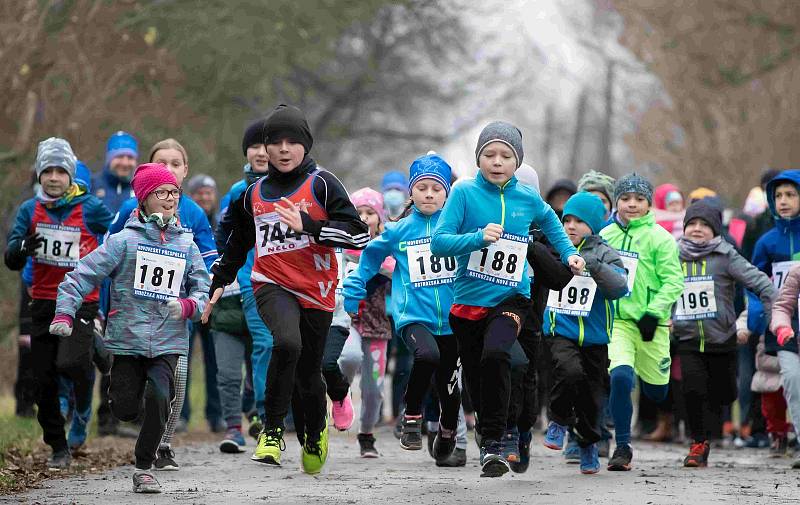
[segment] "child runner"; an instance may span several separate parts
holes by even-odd
[[[784,394],[794,426],[796,434],[800,437],[800,407],[800,356],[798,356],[796,333],[798,326],[798,296],[800,296],[800,267],[795,266],[789,272],[775,302],[772,312],[771,332],[775,334],[779,348],[778,355]],[[800,457],[792,465],[792,469],[800,469]]]
[[[532,187],[518,184],[514,174],[523,158],[521,131],[512,125],[501,121],[488,124],[481,133],[475,153],[479,171],[474,179],[461,182],[454,187],[433,234],[430,253],[439,257],[457,256],[458,270],[454,286],[454,302],[450,314],[450,323],[458,342],[467,388],[478,416],[476,432],[481,437],[481,464],[483,476],[500,477],[510,469],[503,455],[501,440],[506,430],[510,389],[510,350],[517,338],[529,306],[530,281],[527,275],[526,256],[531,222],[538,223],[565,263],[570,265],[576,274],[583,270],[584,262],[570,242],[553,211]]]
[[[614,194],[617,210],[613,215],[613,223],[604,228],[600,234],[609,244],[620,252],[628,275],[628,295],[616,301],[616,317],[611,340],[608,347],[611,390],[609,403],[615,423],[616,447],[607,467],[611,471],[630,471],[633,454],[630,444],[630,427],[633,408],[631,398],[636,374],[642,379],[642,393],[657,403],[664,401],[668,391],[671,362],[670,354],[669,323],[672,307],[683,290],[683,275],[678,257],[678,249],[674,238],[663,228],[655,224],[654,214],[651,210],[653,187],[649,181],[633,172],[621,178],[616,183]]]
[[[124,230],[108,238],[103,245],[80,261],[59,286],[56,314],[50,326],[50,333],[64,337],[70,336],[85,296],[96,289],[105,278],[111,277],[111,310],[107,317],[106,346],[115,355],[110,380],[109,398],[113,414],[122,421],[134,421],[140,414],[140,407],[144,404],[142,426],[136,443],[133,491],[139,493],[159,493],[161,488],[151,471],[175,393],[175,375],[178,356],[188,353],[187,319],[198,317],[206,302],[210,280],[198,248],[192,241],[192,234],[180,226],[176,213],[180,190],[176,177],[162,164],[147,163],[137,167],[132,183],[140,207],[129,219]]]
[[[177,208],[180,226],[190,233],[201,254],[208,270],[218,256],[212,230],[205,213],[192,199],[181,193]],[[180,417],[185,398],[188,379],[188,355],[179,355],[176,370],[176,390],[174,407],[170,413],[154,466],[156,470],[178,471],[180,467],[175,460],[174,452],[171,448],[171,440],[180,421]],[[164,164],[175,177],[180,188],[189,170],[188,156],[183,146],[176,139],[168,138],[154,144],[150,151],[149,162]],[[125,227],[129,218],[141,206],[136,197],[123,202],[109,229],[109,235],[117,233]],[[190,325],[190,336],[193,332]]]
[[[735,248],[721,237],[722,217],[719,208],[705,200],[700,200],[688,206],[684,218],[684,236],[679,239],[680,258],[684,276],[684,290],[675,306],[673,318],[673,333],[678,343],[686,412],[692,442],[689,453],[683,462],[686,467],[707,467],[709,451],[709,437],[719,428],[713,424],[721,419],[722,407],[731,404],[737,397],[737,371],[736,314],[734,304],[736,284],[739,283],[759,296],[764,307],[769,308],[775,291],[768,277],[744,259]]]
[[[423,399],[434,375],[441,414],[433,451],[437,464],[448,458],[455,448],[460,398],[458,383],[458,348],[447,317],[452,301],[452,286],[456,272],[456,258],[433,256],[430,251],[430,236],[439,219],[443,205],[450,191],[451,167],[438,155],[426,155],[415,160],[410,167],[411,210],[408,216],[386,226],[386,230],[369,244],[363,253],[358,270],[344,281],[345,309],[350,312],[356,309],[360,300],[366,297],[367,281],[374,276],[387,256],[393,257],[397,263],[392,277],[393,311],[396,329],[414,355],[414,362],[404,400],[406,406],[400,445],[405,450],[420,450],[423,444],[421,434]]]
[[[77,406],[90,405],[93,381],[92,355],[94,319],[97,314],[99,294],[97,290],[86,293],[85,305],[78,315],[74,335],[69,339],[62,339],[48,331],[49,323],[55,313],[58,286],[65,274],[74,268],[80,259],[98,247],[98,237],[105,233],[112,217],[103,203],[75,183],[76,158],[69,143],[63,139],[53,137],[40,142],[34,167],[40,188],[36,196],[23,203],[17,211],[14,224],[8,235],[4,261],[11,270],[23,270],[29,257],[33,257],[30,312],[32,317],[31,344],[39,423],[42,428],[44,442],[52,448],[52,455],[48,462],[49,468],[57,470],[69,468],[71,460],[64,427],[65,421],[59,406],[59,374],[64,374],[73,382]]]
[[[627,278],[621,258],[598,234],[604,226],[606,209],[599,197],[583,191],[572,196],[565,204],[562,216],[565,231],[586,262],[586,272],[581,276],[576,276],[563,290],[550,292],[544,315],[544,330],[548,337],[553,361],[552,384],[549,409],[551,419],[543,444],[550,449],[561,450],[568,426],[573,427],[580,450],[580,471],[587,475],[599,472],[599,457],[596,443],[602,439],[597,418],[604,405],[608,355],[607,346],[614,320],[613,301],[627,294]]]
[[[318,167],[309,154],[313,140],[303,112],[294,106],[279,105],[265,121],[264,135],[269,161],[269,173],[250,187],[228,210],[233,226],[223,255],[213,268],[212,305],[244,264],[249,250],[255,246],[256,257],[251,278],[259,312],[274,336],[273,352],[267,374],[265,401],[265,422],[254,457],[258,461],[279,466],[281,451],[286,448],[283,439],[284,421],[291,402],[298,439],[302,446],[303,471],[314,474],[322,470],[328,454],[325,384],[321,372],[321,360],[334,309],[337,269],[334,248],[361,249],[369,242],[368,227],[359,217],[342,184],[333,174]],[[203,314],[206,321],[211,307]]]

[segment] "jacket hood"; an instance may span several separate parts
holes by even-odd
[[[635,228],[643,226],[655,224],[655,216],[654,211],[650,210],[643,216],[631,220],[626,227],[621,222],[618,217],[618,211],[615,211],[612,216],[612,221],[620,227],[624,229],[631,228]]]
[[[668,194],[672,192],[676,192],[681,193],[679,188],[673,184],[668,183],[657,186],[655,190],[653,196],[653,203],[655,208],[663,210],[666,209],[666,198]]]
[[[785,219],[780,217],[777,213],[775,203],[775,190],[778,185],[782,183],[787,182],[794,184],[800,192],[800,170],[785,170],[768,182],[766,188],[766,196],[769,209],[775,220],[777,226],[782,227],[786,227],[787,225],[797,223],[800,227],[800,216],[796,216],[792,218]]]
[[[162,231],[154,222],[143,222],[140,218],[138,209],[132,212],[125,225],[125,228],[129,228],[143,234],[149,239],[159,242],[168,242],[177,237],[188,232],[182,227],[179,218],[175,223],[167,225]]]

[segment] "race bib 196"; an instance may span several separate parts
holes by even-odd
[[[773,274],[772,279],[773,284],[776,289],[780,290],[790,270],[800,264],[800,261],[785,261],[781,262],[776,262],[772,264],[772,270]]]
[[[679,321],[710,319],[716,318],[717,314],[717,308],[714,290],[713,276],[705,275],[707,276],[689,276],[684,278],[684,289],[678,301],[677,299],[674,318]]]
[[[186,266],[186,253],[159,247],[139,244],[137,250],[134,280],[134,296],[142,298],[166,301],[177,299],[180,295],[180,290]]]
[[[597,288],[597,284],[586,271],[582,275],[576,276],[560,291],[550,290],[547,302],[547,305],[550,310],[556,313],[568,315],[585,317],[589,316]]]
[[[309,239],[309,235],[296,232],[280,221],[277,212],[256,215],[255,217],[257,256],[261,257],[266,255],[277,254],[294,251],[308,247],[310,243]]]
[[[408,260],[410,281],[414,287],[432,286],[441,284],[452,283],[456,275],[457,263],[455,257],[442,257],[433,255],[430,250],[430,237],[414,240],[406,242],[406,247]]]
[[[526,271],[526,259],[529,240],[528,236],[522,236],[504,233],[498,241],[486,247],[471,253],[467,267],[467,275],[497,284],[507,286],[516,286],[521,280],[523,275]]]
[[[631,296],[634,288],[635,279],[638,266],[638,253],[627,251],[618,251],[627,274],[627,278],[628,292],[625,296]]]
[[[36,232],[40,234],[42,238],[42,243],[36,252],[35,262],[61,267],[75,268],[80,258],[80,246],[81,230],[77,227],[43,223],[37,223],[36,228]]]

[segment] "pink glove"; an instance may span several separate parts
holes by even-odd
[[[794,337],[794,333],[791,327],[781,326],[775,332],[779,345],[784,346],[788,340]]]
[[[64,314],[56,314],[50,325],[49,330],[50,334],[62,337],[71,336],[73,324],[73,319],[71,316]]]
[[[194,314],[196,307],[196,303],[193,299],[187,298],[178,298],[178,299],[170,301],[166,304],[170,313],[170,317],[174,320],[185,320],[190,318]]]

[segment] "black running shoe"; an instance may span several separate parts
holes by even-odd
[[[485,439],[482,447],[480,460],[481,466],[481,477],[499,477],[508,472],[510,468],[508,463],[503,456],[502,451],[502,445],[499,440]]]
[[[404,416],[402,426],[402,434],[400,438],[400,443],[402,449],[409,450],[422,450],[422,438],[421,429],[423,421],[421,416]]]
[[[629,471],[633,468],[631,464],[633,455],[631,446],[627,444],[623,444],[616,447],[612,456],[609,461],[607,469],[610,471]]]
[[[465,467],[467,459],[465,449],[456,448],[450,456],[445,459],[440,461],[436,461],[436,467]]]
[[[446,430],[440,426],[438,432],[435,437],[433,448],[434,459],[437,461],[443,461],[449,457],[454,451],[456,443],[456,434],[455,430]]]
[[[529,467],[530,459],[530,451],[533,435],[531,431],[530,431],[520,433],[518,445],[519,449],[519,462],[509,462],[511,470],[515,473],[525,473]]]
[[[372,434],[358,434],[357,438],[359,443],[360,449],[360,454],[362,458],[378,458],[379,454],[375,446],[375,442],[376,440]]]
[[[180,469],[179,465],[175,460],[175,452],[169,447],[160,447],[157,451],[157,457],[154,463],[155,470],[164,471],[176,471]]]

